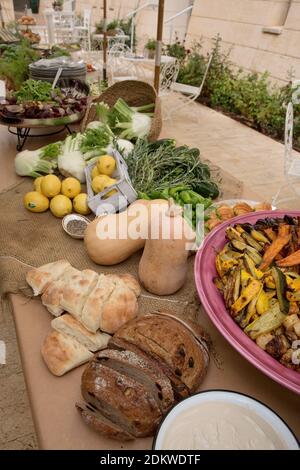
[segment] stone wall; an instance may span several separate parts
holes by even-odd
[[[210,50],[211,44],[211,39],[219,33],[223,41],[223,46],[226,50],[232,47],[231,56],[232,61],[250,71],[263,72],[267,69],[273,79],[280,82],[287,82],[289,72],[293,70],[296,78],[300,79],[300,0],[195,0],[191,18],[188,26],[187,43],[203,38],[203,44],[204,50]]]
[[[137,14],[136,19],[136,31],[139,42],[141,46],[145,43],[148,38],[154,38],[156,35],[157,13],[158,9],[150,6]],[[149,0],[108,0],[108,19],[124,18],[127,14],[140,6],[146,4]],[[101,20],[103,16],[103,2],[100,0],[76,0],[76,10],[78,14],[83,13],[84,8],[92,8],[93,12],[92,19],[93,25]],[[169,18],[193,3],[192,0],[165,0],[165,19]],[[187,29],[190,14],[185,14],[173,21],[173,38],[174,40],[177,32],[180,39],[184,39]],[[164,32],[164,40],[168,43],[170,35],[170,25],[165,25]],[[46,3],[46,0],[42,0],[42,4]]]
[[[1,0],[2,16],[3,21],[7,24],[8,23],[12,21],[14,21],[15,17],[14,15],[13,0]]]

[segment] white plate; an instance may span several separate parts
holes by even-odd
[[[166,432],[171,428],[174,422],[182,412],[186,411],[198,405],[202,405],[209,402],[220,402],[224,403],[237,405],[241,408],[241,414],[244,411],[251,411],[260,417],[266,424],[272,428],[279,438],[284,443],[286,448],[292,450],[299,450],[299,444],[293,433],[283,420],[274,412],[268,407],[262,403],[248,396],[236,392],[220,390],[212,390],[199,393],[183,400],[170,410],[161,423],[153,443],[153,449],[158,450],[166,450],[163,445]],[[191,449],[179,449],[182,450],[192,450]]]

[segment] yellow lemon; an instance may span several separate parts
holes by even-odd
[[[73,207],[76,212],[80,214],[85,215],[89,214],[91,212],[88,206],[87,201],[87,194],[85,193],[79,193],[73,200]]]
[[[112,156],[108,155],[104,155],[100,157],[99,158],[97,162],[97,166],[99,174],[101,174],[111,176],[115,170],[116,166],[116,162],[114,158]]]
[[[104,199],[106,199],[117,193],[117,190],[116,189],[112,189],[114,190],[110,191],[107,193],[106,194],[103,198]]]
[[[41,183],[41,188],[42,194],[43,194],[47,197],[51,198],[59,194],[61,189],[61,182],[60,180],[57,176],[49,174],[51,175],[46,175],[43,179]]]
[[[112,178],[110,178],[108,182],[104,185],[103,190],[106,189],[114,184],[118,183],[117,182],[117,180]],[[104,197],[105,200],[114,194],[118,192],[117,191],[116,189],[112,189],[114,190],[108,192]]]
[[[97,166],[97,164],[93,169],[91,173],[91,176],[93,180],[96,176],[99,176],[99,172]]]
[[[28,192],[24,197],[24,204],[25,208],[32,212],[42,212],[46,211],[49,207],[49,200],[44,195],[37,191],[31,191],[33,192]]]
[[[33,186],[34,184],[34,190],[40,193],[42,192],[41,189],[41,183],[44,177],[42,176],[38,177],[34,180]]]
[[[66,196],[72,199],[76,196],[81,192],[81,186],[80,182],[76,178],[70,177],[68,177],[62,181],[61,188],[61,193]]]
[[[50,210],[55,217],[61,218],[68,214],[72,213],[72,203],[70,199],[64,195],[59,194],[53,197],[50,202]]]
[[[109,176],[105,175],[98,175],[100,176],[96,176],[92,181],[92,188],[94,192],[95,193],[97,194],[110,185],[109,183],[111,179]]]

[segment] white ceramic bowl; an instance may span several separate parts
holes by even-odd
[[[290,429],[280,417],[268,407],[260,402],[248,396],[236,392],[221,390],[211,390],[196,394],[183,400],[170,410],[161,423],[153,442],[153,449],[158,450],[172,450],[164,448],[164,440],[166,433],[170,430],[180,414],[193,408],[206,403],[219,402],[226,404],[232,404],[237,405],[243,409],[254,412],[256,414],[272,428],[280,440],[284,442],[286,448],[292,450],[299,450],[299,444],[296,438]],[[192,450],[183,448],[179,450]]]

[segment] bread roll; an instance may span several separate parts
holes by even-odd
[[[26,280],[28,284],[32,287],[34,295],[35,296],[42,294],[46,289],[51,282],[57,280],[63,273],[67,268],[71,266],[69,262],[65,260],[60,260],[55,262],[49,263],[38,268],[31,269],[26,276]]]
[[[70,370],[88,361],[93,358],[93,354],[85,347],[73,338],[57,331],[52,330],[45,339],[41,349],[41,353],[44,360],[51,373],[57,376],[61,376]]]
[[[62,333],[70,336],[91,351],[94,352],[106,347],[108,342],[111,337],[107,334],[98,332],[94,333],[89,332],[83,325],[69,314],[65,314],[61,316],[52,320],[51,325],[53,329]]]

